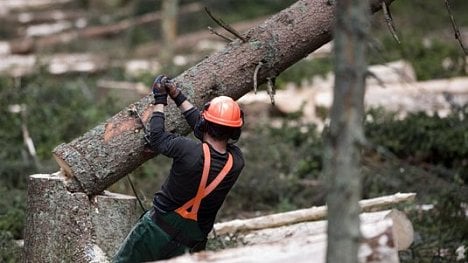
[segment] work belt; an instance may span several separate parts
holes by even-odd
[[[150,212],[150,216],[153,222],[157,225],[167,234],[172,238],[172,240],[185,246],[191,249],[191,252],[196,252],[204,249],[206,244],[206,238],[203,240],[195,240],[186,236],[182,231],[173,226],[164,220],[160,214],[153,208]]]

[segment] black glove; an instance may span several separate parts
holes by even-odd
[[[152,91],[154,98],[154,104],[160,104],[167,105],[167,97],[168,95],[165,88],[166,84],[165,84],[168,80],[167,76],[162,75],[158,75],[155,79],[152,86]]]
[[[174,101],[177,106],[179,106],[187,99],[185,95],[181,92],[181,90],[175,82],[169,79],[166,83],[165,85],[166,91],[169,95]]]

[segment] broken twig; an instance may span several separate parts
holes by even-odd
[[[391,14],[390,10],[387,5],[385,1],[383,1],[382,4],[382,8],[387,26],[395,40],[396,40],[399,45],[400,43],[400,41],[396,33],[396,32]]]
[[[238,38],[244,43],[248,41],[243,37],[242,37],[240,33],[238,32],[233,28],[229,25],[224,22],[224,21],[213,16],[209,9],[206,6],[205,9],[206,12],[210,17],[212,19],[220,26]]]
[[[275,99],[274,97],[276,93],[275,84],[275,78],[272,78],[268,77],[267,80],[267,93],[269,94],[272,105],[275,105]]]
[[[258,72],[261,67],[263,64],[264,63],[260,61],[256,67],[254,73],[253,77],[254,91],[255,95],[257,92],[257,78]]]
[[[223,35],[222,35],[213,29],[212,27],[208,26],[208,30],[213,34],[222,38],[228,42],[232,42],[233,40]]]
[[[378,84],[384,88],[386,88],[384,81],[380,78],[373,72],[369,70],[367,70],[365,74],[367,77],[371,77],[377,80]]]
[[[445,0],[446,7],[451,20],[452,27],[454,31],[455,35],[455,37],[458,41],[465,55],[468,55],[468,51],[464,46],[460,32],[452,14],[449,2],[447,1],[449,0]]]

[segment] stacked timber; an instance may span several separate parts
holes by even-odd
[[[438,114],[443,117],[450,113],[453,107],[460,106],[468,103],[468,77],[422,81],[417,81],[414,70],[408,62],[402,61],[396,61],[381,65],[370,66],[369,70],[375,77],[368,79],[365,96],[365,108],[372,108],[381,107],[388,111],[395,112],[404,118],[408,113],[423,112],[430,114]],[[309,123],[315,123],[319,128],[323,127],[324,120],[320,113],[320,108],[328,109],[332,106],[333,95],[334,77],[331,73],[324,77],[316,77],[308,83],[304,83],[299,87],[293,84],[287,85],[285,89],[276,91],[274,108],[281,113],[289,114],[301,111],[303,120]],[[262,91],[257,93],[251,92],[238,99],[248,110],[250,106],[255,107],[271,108],[271,98],[266,92]]]

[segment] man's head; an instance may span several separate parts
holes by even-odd
[[[237,103],[232,98],[225,96],[219,96],[206,103],[203,109],[200,120],[195,127],[195,136],[202,140],[205,132],[215,139],[228,141],[230,139],[236,141],[239,139],[244,120],[243,119],[243,113]]]

